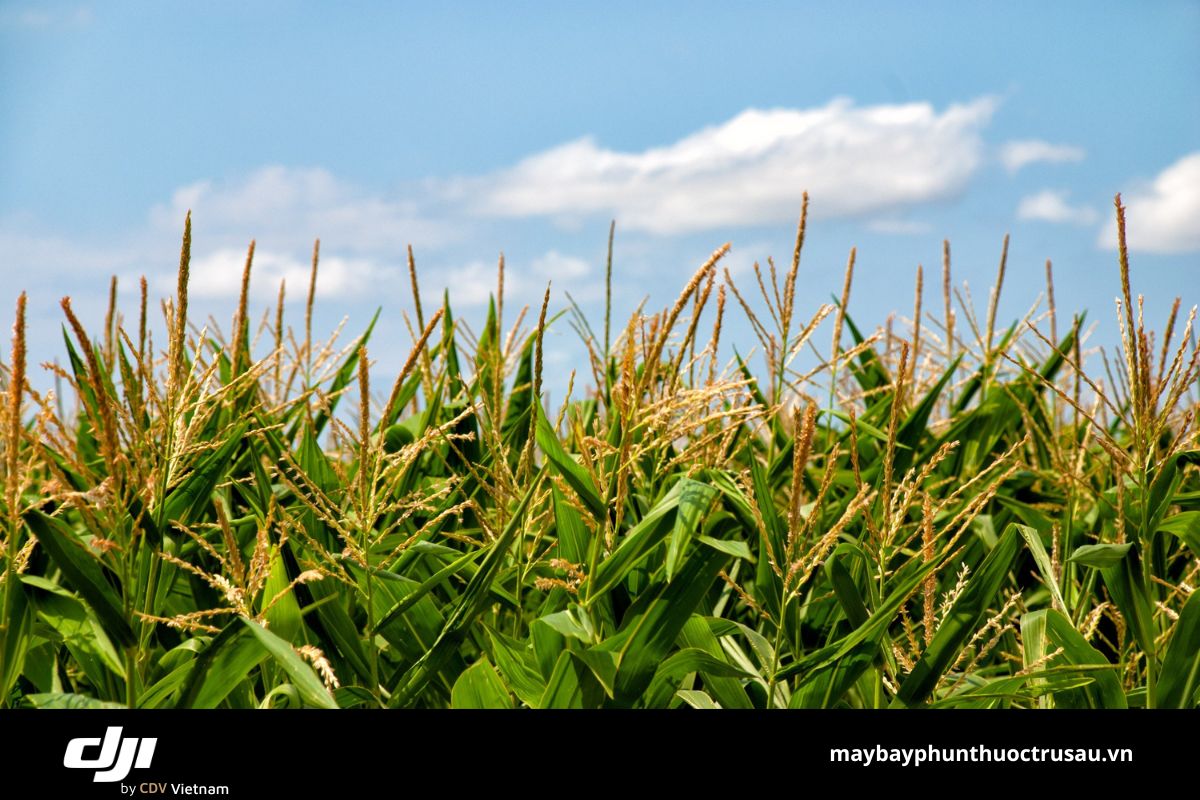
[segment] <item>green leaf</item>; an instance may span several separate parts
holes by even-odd
[[[688,690],[680,689],[676,694],[693,709],[713,710],[722,708],[707,693],[697,690]]]
[[[601,497],[588,472],[567,453],[560,442],[558,435],[552,428],[539,404],[535,404],[535,410],[538,416],[537,427],[537,443],[550,463],[580,498],[596,520],[601,522],[606,518],[607,505]]]
[[[716,494],[715,489],[690,479],[684,478],[679,481],[679,502],[674,524],[668,539],[665,567],[667,581],[670,582],[678,569],[682,557],[697,527]]]
[[[1200,450],[1191,450],[1174,454],[1163,464],[1151,485],[1147,505],[1150,521],[1149,530],[1143,531],[1143,537],[1148,538],[1156,529],[1170,507],[1182,476],[1180,468],[1188,464],[1200,465]]]
[[[392,454],[397,452],[414,441],[414,435],[411,429],[407,426],[403,424],[394,424],[385,429],[384,440],[385,452]]]
[[[252,620],[242,617],[241,621],[262,646],[276,661],[299,691],[302,698],[307,705],[319,708],[337,708],[336,702],[314,670],[288,643]]]
[[[499,709],[512,707],[512,700],[504,683],[485,655],[481,657],[477,662],[460,674],[452,689],[451,700],[451,707],[458,709]]]
[[[179,700],[179,708],[215,708],[244,680],[252,669],[267,658],[267,651],[247,630],[238,620],[233,620],[212,639],[198,657]]]
[[[697,537],[698,541],[727,555],[754,563],[756,559],[745,541],[717,539],[709,536],[702,535]]]
[[[26,592],[20,582],[14,582],[12,587],[0,587],[9,589],[3,593],[6,607],[0,610],[3,615],[0,619],[0,643],[3,671],[0,675],[0,699],[7,698],[12,688],[24,670],[24,666],[31,639],[32,616]],[[10,577],[17,573],[9,573]]]
[[[193,667],[194,663],[188,663],[180,665],[142,692],[137,701],[137,708],[157,708],[166,706],[175,695],[182,690]]]
[[[495,379],[495,361],[497,353],[499,336],[496,300],[493,295],[489,301],[486,321],[479,335],[475,351],[475,382],[479,395],[488,398],[487,407],[494,408],[498,398],[492,396]]]
[[[536,619],[530,626],[530,639],[534,656],[534,664],[544,681],[549,679],[554,669],[558,656],[565,650],[566,638],[540,619]]]
[[[997,495],[996,499],[1002,506],[1015,513],[1022,523],[1035,529],[1040,534],[1047,536],[1053,531],[1053,521],[1038,509],[1004,495]]]
[[[123,603],[107,580],[100,562],[60,519],[51,517],[36,509],[32,509],[23,516],[26,523],[37,537],[41,547],[49,556],[67,579],[95,612],[108,635],[120,646],[127,647],[135,644],[135,637],[124,612]]]
[[[23,575],[20,582],[35,589],[33,599],[38,618],[59,635],[73,657],[79,664],[94,686],[105,687],[110,673],[124,680],[125,670],[119,655],[96,618],[81,601],[58,585],[37,576]]]
[[[434,595],[420,593],[420,585],[410,578],[382,570],[374,570],[370,591],[367,587],[367,573],[356,566],[350,569],[357,579],[363,596],[370,595],[373,603],[374,617],[382,619],[390,616],[388,625],[376,624],[375,632],[386,640],[395,654],[407,663],[414,663],[431,647],[445,624],[445,617]],[[403,613],[390,614],[389,609],[404,608]],[[374,639],[369,632],[364,631],[363,640]],[[421,595],[413,602],[409,602],[414,595]]]
[[[539,708],[552,709],[582,708],[582,694],[575,670],[571,653],[564,651],[559,654],[544,693],[539,703]]]
[[[596,639],[596,632],[587,614],[586,610],[577,605],[573,605],[567,609],[541,617],[541,621],[565,637],[573,637],[589,645],[594,643]]]
[[[603,688],[606,694],[610,699],[614,696],[616,675],[618,668],[616,656],[613,652],[592,648],[581,651],[573,651],[573,655],[589,669]]]
[[[1096,544],[1079,546],[1073,553],[1067,561],[1099,569],[1104,569],[1116,565],[1124,559],[1132,546],[1131,542],[1124,544]]]
[[[819,415],[829,415],[849,425],[852,420],[858,431],[866,436],[882,443],[886,443],[889,439],[888,434],[884,431],[864,421],[858,417],[851,418],[848,414],[836,410],[822,409]],[[897,442],[898,446],[909,450],[906,445],[901,445]]]
[[[424,656],[400,676],[398,685],[389,702],[391,707],[401,707],[413,699],[417,694],[440,669],[466,635],[468,627],[484,606],[490,596],[492,583],[519,531],[523,530],[525,512],[546,474],[544,469],[537,474],[500,535],[492,544],[479,568],[471,579],[451,611],[439,636]]]
[[[955,662],[968,638],[975,633],[984,615],[997,596],[1020,549],[1019,525],[1010,522],[994,549],[989,553],[948,612],[921,658],[901,685],[897,697],[900,703],[910,706],[924,702],[932,692],[943,675]]]
[[[680,647],[698,649],[729,665],[729,659],[705,618],[694,614],[685,624],[679,635]],[[736,678],[718,676],[708,672],[704,677],[705,689],[722,707],[730,708],[751,709],[753,705],[740,680]]]
[[[265,612],[265,617],[273,633],[287,641],[293,641],[301,629],[303,624],[300,608],[294,593],[289,590],[290,581],[284,560],[276,548],[272,548],[270,573],[263,588],[264,603],[273,602],[272,606]]]
[[[1158,530],[1173,535],[1182,541],[1191,550],[1193,558],[1200,558],[1200,511],[1186,511],[1167,518],[1159,525]]]
[[[449,289],[443,292],[443,301],[442,338],[440,344],[445,363],[445,370],[451,391],[457,393],[462,380],[457,347],[455,339],[456,327],[449,300]]]
[[[386,628],[406,613],[418,602],[431,592],[435,588],[459,572],[463,571],[479,557],[485,550],[479,549],[470,552],[460,557],[436,572],[409,592],[386,613],[377,624],[376,628],[381,630]]]
[[[587,533],[579,513],[576,508],[568,503],[563,494],[556,485],[553,489],[552,495],[559,550],[559,557],[574,564],[581,564],[586,561],[588,549]]]
[[[104,701],[95,698],[73,693],[39,693],[27,695],[25,699],[29,701],[35,708],[46,709],[120,709],[125,708],[124,704]]]
[[[1063,648],[1063,655],[1070,664],[1081,666],[1097,666],[1105,668],[1090,674],[1095,682],[1083,688],[1090,706],[1100,708],[1127,708],[1127,702],[1116,672],[1117,666],[1109,663],[1107,659],[1087,642],[1063,613],[1051,608],[1029,613],[1035,617],[1045,616],[1045,634],[1051,646]]]
[[[948,364],[937,382],[933,385],[912,410],[897,431],[896,442],[900,447],[896,450],[893,468],[896,474],[902,475],[911,466],[918,446],[922,437],[927,435],[927,429],[929,418],[942,392],[956,373],[958,365],[962,358],[960,354]]]
[[[530,334],[519,357],[517,371],[513,383],[513,390],[509,396],[501,427],[501,438],[508,446],[511,452],[519,453],[525,445],[528,438],[530,426],[530,416],[533,405],[533,361],[536,336]]]
[[[847,558],[840,545],[825,563],[825,572],[833,587],[836,596],[850,624],[856,628],[866,623],[869,618],[869,614],[858,587],[845,563]]]
[[[1046,551],[1039,530],[1032,527],[1021,526],[1019,529],[1034,558],[1035,563],[1038,568],[1054,602],[1054,607],[1063,610],[1067,608],[1060,590],[1050,557]]]
[[[1100,573],[1111,597],[1125,619],[1134,638],[1149,657],[1155,657],[1157,632],[1149,599],[1142,583],[1137,549],[1129,549],[1130,545],[1121,545],[1127,548],[1125,555],[1110,566],[1100,568]]]
[[[1192,592],[1181,611],[1162,662],[1162,667],[1157,688],[1157,706],[1163,708],[1193,708],[1197,701],[1197,690],[1200,685],[1200,592]]]
[[[655,678],[664,677],[677,681],[689,673],[703,673],[707,676],[730,678],[751,678],[755,676],[699,648],[685,648],[675,652],[659,665]]]
[[[835,661],[809,673],[792,692],[789,708],[829,708],[837,704],[865,671],[879,658],[879,644],[872,639],[857,645],[846,654]]]
[[[868,641],[877,642],[894,620],[901,605],[910,598],[926,577],[941,566],[941,562],[935,560],[923,564],[900,582],[893,586],[892,590],[864,624],[853,629],[849,634],[794,663],[787,665],[776,672],[776,679],[781,680],[822,668],[849,654],[856,649],[861,642]]]
[[[545,679],[538,673],[531,648],[526,648],[523,644],[500,633],[489,627],[487,630],[496,664],[507,684],[521,701],[531,707],[537,707],[546,687]]]
[[[865,348],[858,356],[856,360],[848,362],[851,371],[863,389],[869,392],[890,383],[890,378],[886,370],[880,362],[879,356],[873,348]],[[864,338],[849,313],[845,313],[844,318],[847,329],[851,335],[855,345],[863,344]],[[840,301],[835,297],[835,304],[840,305]]]
[[[726,555],[714,549],[697,549],[671,584],[658,583],[642,594],[626,614],[619,632],[597,647],[617,653],[618,668],[614,696],[619,703],[632,704],[648,688],[660,663],[671,649],[680,631],[710,587],[727,559]]]
[[[589,603],[594,598],[602,596],[623,580],[633,568],[650,554],[673,530],[675,514],[685,493],[695,491],[692,487],[708,488],[696,482],[685,478],[678,481],[667,495],[652,508],[632,529],[627,532],[615,550],[602,562],[588,582],[587,597]]]
[[[327,655],[331,655],[330,650],[337,653],[349,664],[361,680],[369,681],[371,673],[370,668],[358,629],[343,604],[343,595],[330,579],[310,583],[305,586],[296,586],[297,590],[304,589],[309,593],[315,606],[315,620],[310,614],[307,620],[310,627],[322,637]]]
[[[930,703],[929,708],[993,708],[1004,701],[1028,704],[1048,702],[1053,694],[1056,701],[1061,703],[1063,698],[1081,696],[1080,690],[1094,684],[1094,674],[1109,667],[1064,665],[1028,674],[992,679],[972,676],[965,686],[942,700]],[[1065,709],[1072,706],[1060,705]]]

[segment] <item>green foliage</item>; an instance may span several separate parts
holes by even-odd
[[[1173,345],[1171,320],[1158,358],[1140,321],[1124,325],[1126,374],[1107,389],[1083,373],[1080,318],[1059,338],[1053,307],[996,332],[994,303],[983,327],[969,307],[915,327],[863,332],[847,314],[849,294],[797,321],[797,273],[757,272],[758,299],[717,274],[723,247],[693,277],[672,307],[609,332],[601,343],[573,307],[593,368],[559,408],[544,407],[542,338],[557,317],[505,331],[503,298],[494,297],[477,337],[453,317],[449,296],[428,321],[419,309],[410,355],[389,394],[373,389],[367,344],[376,320],[346,349],[283,329],[284,310],[254,334],[242,297],[232,342],[196,337],[169,316],[171,348],[156,355],[137,331],[92,342],[68,308],[66,405],[25,386],[22,322],[4,377],[0,699],[6,706],[73,707],[813,708],[818,707],[1194,707],[1200,700],[1200,460],[1196,424],[1198,355],[1189,330]],[[765,365],[720,356],[728,289],[760,343]],[[814,333],[833,329],[831,349],[821,353]],[[180,286],[186,292],[187,239]]]

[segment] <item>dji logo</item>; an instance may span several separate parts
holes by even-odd
[[[63,761],[63,766],[72,769],[95,769],[94,782],[119,782],[128,775],[131,768],[144,769],[150,767],[157,738],[121,738],[122,727],[108,727],[103,738],[75,738],[68,743]],[[84,749],[99,746],[99,755],[94,758],[84,758]]]

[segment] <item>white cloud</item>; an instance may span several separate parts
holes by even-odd
[[[1127,243],[1130,250],[1161,253],[1200,252],[1200,150],[1183,157],[1159,173],[1149,185],[1137,188],[1123,196],[1123,203],[1126,207]],[[1116,247],[1115,221],[1110,221],[1100,233],[1099,245],[1112,249]]]
[[[588,275],[592,269],[586,260],[576,257],[562,254],[552,250],[533,260],[530,267],[534,273],[544,278],[558,282],[565,282],[579,279]]]
[[[245,246],[252,237],[274,249],[298,250],[311,247],[313,237],[320,236],[324,243],[342,252],[402,254],[408,243],[419,242],[428,247],[449,238],[448,224],[431,219],[422,210],[421,198],[402,199],[366,191],[342,181],[324,169],[271,166],[258,169],[242,179],[222,182],[200,181],[175,190],[169,203],[151,209],[151,224],[160,230],[180,231],[186,210],[192,209],[195,237],[223,246]]]
[[[1021,199],[1017,209],[1018,219],[1082,225],[1092,225],[1098,218],[1098,213],[1094,208],[1086,206],[1073,206],[1067,202],[1068,192],[1048,189]]]
[[[546,217],[558,222],[618,214],[621,230],[667,235],[732,227],[795,224],[803,191],[809,190],[813,218],[863,216],[872,230],[894,234],[925,233],[927,225],[905,219],[910,207],[951,197],[962,191],[981,166],[986,151],[981,136],[997,104],[987,97],[939,109],[926,102],[858,107],[844,98],[813,109],[749,110],[659,148],[619,153],[586,138],[539,153],[491,174],[440,177],[389,188],[364,188],[317,167],[266,166],[241,176],[190,182],[150,209],[145,224],[102,241],[71,243],[66,238],[0,229],[0,255],[6,268],[37,270],[39,263],[53,263],[55,272],[89,281],[115,272],[130,279],[145,271],[155,288],[173,290],[174,262],[185,213],[191,209],[193,224],[193,291],[197,297],[237,296],[247,243],[258,240],[252,288],[256,298],[271,299],[284,279],[293,297],[307,286],[312,239],[323,241],[318,294],[358,299],[383,290],[404,291],[404,250],[410,242],[417,248],[423,286],[431,293],[447,286],[462,305],[485,303],[495,286],[495,262],[465,254],[471,240],[501,218]],[[538,256],[510,259],[505,288],[515,302],[538,302],[547,280],[582,301],[602,295],[603,285],[593,262],[553,249]],[[736,253],[727,260],[734,271],[750,262]]]
[[[462,250],[463,209],[441,207],[435,190],[421,189],[412,200],[362,190],[321,169],[270,166],[236,180],[195,182],[173,191],[169,201],[151,208],[146,225],[126,233],[121,241],[77,243],[38,229],[32,218],[0,219],[0,266],[7,272],[28,274],[31,278],[107,281],[108,274],[118,273],[125,291],[135,291],[140,274],[146,273],[154,289],[170,295],[175,289],[175,259],[186,212],[192,211],[191,293],[198,298],[237,297],[249,240],[257,241],[250,290],[256,301],[273,301],[281,280],[286,280],[290,297],[303,296],[308,287],[313,237],[322,238],[317,296],[356,299],[392,290],[407,298],[406,245],[416,246],[422,286],[429,294],[449,287],[457,305],[484,304],[496,286],[496,263],[481,261],[454,262],[450,251]],[[515,302],[539,301],[547,280],[558,290],[567,289],[580,299],[595,296],[594,277],[588,260],[551,249],[535,257],[509,261],[505,294]]]
[[[730,226],[753,226],[792,221],[798,213],[802,191],[810,192],[814,216],[853,216],[948,198],[963,189],[981,162],[983,146],[979,131],[989,122],[997,101],[983,97],[965,105],[953,105],[939,113],[928,103],[857,107],[844,98],[815,109],[746,110],[725,123],[701,130],[669,145],[636,152],[620,152],[604,148],[590,138],[579,139],[525,159],[513,167],[488,176],[446,182],[446,193],[481,214],[504,217],[549,216],[565,222],[592,214],[617,214],[624,229],[673,234]]]
[[[603,283],[593,279],[591,265],[584,259],[551,250],[529,261],[506,259],[505,280],[505,303],[528,304],[540,303],[547,282],[552,282],[554,295],[561,296],[563,291],[569,291],[578,300],[593,299],[602,295]],[[422,294],[426,294],[426,287],[439,293],[448,288],[455,306],[478,306],[486,304],[496,291],[498,282],[497,265],[495,261],[472,260],[462,265],[428,269],[423,269],[421,274]]]
[[[1085,151],[1079,147],[1068,145],[1054,144],[1040,140],[1017,140],[1008,142],[1001,147],[1000,158],[1009,173],[1013,173],[1030,164],[1040,162],[1054,163],[1079,162],[1085,158]]]
[[[362,190],[339,180],[323,169],[272,167],[259,169],[239,180],[194,182],[173,192],[170,201],[150,209],[146,224],[107,242],[75,242],[39,229],[34,220],[19,218],[0,223],[0,265],[5,271],[28,272],[31,280],[50,274],[105,281],[110,273],[120,274],[124,286],[132,291],[140,274],[146,273],[154,287],[174,291],[174,262],[186,212],[191,209],[193,226],[192,291],[198,297],[237,296],[248,242],[258,240],[251,289],[257,298],[275,298],[280,279],[286,279],[291,293],[307,291],[313,238],[322,237],[317,293],[329,297],[365,296],[379,289],[380,282],[390,276],[402,276],[407,244],[433,248],[451,238],[449,223],[418,214],[418,200],[404,200]]]
[[[497,263],[474,260],[458,266],[423,268],[421,272],[421,293],[424,298],[434,291],[439,302],[443,290],[449,290],[454,307],[474,307],[485,305],[498,289]],[[519,271],[514,273],[506,268],[505,295],[523,294],[526,287]]]
[[[379,289],[381,282],[399,275],[398,266],[390,269],[374,261],[323,255],[319,262],[316,292],[317,298],[360,296]],[[246,254],[244,250],[220,249],[213,252],[193,258],[190,267],[189,293],[197,297],[215,298],[239,295]],[[303,296],[307,293],[311,271],[311,261],[304,261],[283,253],[256,249],[251,272],[251,294],[258,299],[275,299],[281,280],[286,280],[289,295],[293,297]],[[174,276],[162,275],[156,281],[156,287],[169,294],[175,290]]]

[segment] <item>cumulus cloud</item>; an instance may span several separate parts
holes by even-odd
[[[1083,160],[1086,154],[1083,148],[1069,145],[1054,144],[1040,140],[1014,140],[1003,145],[1000,152],[1001,161],[1010,174],[1018,171],[1027,165],[1040,162],[1053,163],[1078,162]]]
[[[554,249],[533,260],[531,267],[534,273],[547,279],[559,281],[575,280],[587,276],[591,271],[590,265],[586,260],[576,257],[563,254]]]
[[[320,258],[316,291],[317,298],[361,299],[380,294],[386,288],[407,297],[407,268],[398,260],[346,257],[323,252]],[[509,261],[506,271],[505,296],[516,302],[531,302],[540,296],[548,280],[557,288],[569,290],[578,297],[592,292],[591,267],[586,260],[551,250],[525,262]],[[434,260],[420,268],[422,295],[439,297],[443,290],[450,290],[456,308],[484,305],[497,289],[497,262],[478,259],[453,266]],[[289,296],[300,296],[307,292],[312,261],[289,253],[255,248],[250,293],[258,301],[269,301],[275,299],[281,281],[286,281]],[[222,248],[193,256],[190,273],[190,292],[197,298],[227,298],[239,295],[246,250]],[[174,292],[174,274],[162,274],[155,278],[154,287],[165,293]]]
[[[190,208],[197,235],[224,246],[243,246],[253,237],[275,249],[311,247],[311,239],[317,235],[340,252],[362,253],[377,252],[402,253],[407,244],[416,240],[430,246],[449,238],[448,224],[431,217],[424,196],[398,197],[364,190],[339,179],[325,169],[267,166],[237,180],[196,182],[175,190],[169,203],[151,209],[151,223],[159,230],[180,231],[185,214]]]
[[[938,111],[928,103],[856,107],[844,98],[815,109],[748,110],[721,124],[701,130],[668,145],[632,153],[605,148],[589,137],[558,146],[491,175],[446,183],[446,192],[477,213],[501,217],[547,216],[564,222],[593,214],[618,215],[624,228],[660,234],[686,233],[728,226],[755,226],[791,221],[798,213],[802,191],[810,191],[816,216],[855,216],[948,198],[961,191],[978,168],[984,151],[980,133],[991,117],[997,103],[990,97]]]
[[[1098,218],[1098,212],[1094,208],[1087,206],[1073,206],[1067,200],[1068,192],[1048,189],[1021,199],[1017,209],[1018,219],[1082,225],[1092,225]]]
[[[550,250],[528,261],[510,259],[506,261],[505,282],[505,298],[520,303],[539,302],[547,282],[552,282],[555,292],[568,291],[578,300],[593,299],[604,289],[594,278],[591,266],[585,259]],[[485,304],[498,288],[497,263],[480,260],[472,260],[464,264],[431,269],[426,272],[423,284],[440,291],[448,288],[456,305],[477,306]]]
[[[407,244],[433,248],[452,238],[448,220],[435,218],[424,193],[414,190],[410,193],[369,191],[342,180],[323,168],[265,166],[237,179],[197,181],[174,190],[169,200],[150,209],[147,229],[138,235],[147,251],[168,241],[177,241],[187,212],[192,213],[193,236],[192,291],[199,297],[237,296],[247,245],[252,238],[257,241],[251,292],[258,298],[274,297],[283,279],[294,292],[308,286],[313,240],[319,236],[322,242],[317,294],[323,297],[357,297],[379,291],[381,282],[401,276]],[[164,275],[154,283],[169,291],[174,277]]]
[[[316,294],[320,297],[360,299],[391,289],[407,295],[405,252],[409,242],[417,247],[423,288],[431,292],[449,288],[460,305],[484,304],[496,285],[496,261],[453,259],[464,249],[461,231],[469,222],[460,206],[444,207],[429,185],[402,199],[395,193],[370,192],[343,181],[323,169],[270,166],[235,180],[193,182],[174,191],[168,201],[151,208],[145,225],[107,243],[77,242],[39,229],[31,218],[0,219],[0,268],[48,280],[93,276],[99,281],[117,273],[127,291],[134,291],[140,274],[146,273],[154,289],[170,294],[175,288],[174,259],[186,214],[191,210],[193,235],[190,289],[196,298],[226,298],[238,295],[248,242],[257,241],[250,291],[256,300],[273,300],[282,279],[293,296],[308,289],[313,238],[321,237],[321,255]],[[518,303],[539,299],[547,281],[581,299],[595,295],[595,277],[587,260],[552,249],[530,258],[509,261],[505,293]]]
[[[1200,151],[1183,157],[1159,173],[1149,184],[1128,193],[1123,197],[1126,213],[1128,246],[1130,250],[1160,253],[1200,252]],[[1113,250],[1116,246],[1115,221],[1109,221],[1099,235],[1099,244]]]
[[[173,290],[174,261],[185,214],[191,209],[193,226],[193,291],[198,298],[236,296],[248,242],[258,240],[252,288],[256,298],[271,299],[284,279],[293,293],[307,286],[312,240],[321,237],[322,257],[317,290],[321,296],[352,298],[403,288],[405,247],[412,242],[418,251],[423,284],[430,292],[448,286],[461,304],[485,303],[495,284],[495,261],[475,259],[469,251],[472,238],[504,218],[544,218],[559,223],[617,215],[623,230],[666,236],[726,228],[794,224],[805,189],[811,194],[813,217],[864,217],[872,230],[892,234],[925,233],[926,225],[906,220],[911,207],[952,197],[966,187],[986,156],[981,135],[997,104],[987,97],[939,109],[928,103],[858,106],[844,98],[810,109],[752,109],[663,146],[632,152],[618,152],[588,138],[562,144],[489,174],[437,177],[390,187],[359,186],[319,167],[265,166],[242,175],[194,181],[178,188],[148,211],[144,224],[99,241],[75,242],[50,232],[23,234],[30,226],[0,224],[0,259],[5,269],[38,270],[39,263],[51,263],[58,276],[104,279],[116,272],[129,287],[143,271],[157,288]],[[602,284],[588,259],[540,248],[541,256],[510,259],[506,291],[518,302],[539,301],[547,279],[581,301],[601,296]]]
[[[360,296],[379,289],[381,282],[399,276],[398,266],[389,268],[373,260],[326,256],[321,256],[315,294],[319,298]],[[246,254],[244,250],[220,249],[191,259],[189,292],[196,297],[215,298],[239,295]],[[251,294],[259,300],[276,298],[281,279],[286,282],[292,296],[307,292],[311,271],[311,261],[302,260],[285,253],[256,249],[252,267]],[[162,291],[169,293],[175,290],[174,276],[163,275],[156,278],[156,286]]]
[[[938,110],[928,103],[858,107],[845,98],[814,109],[747,110],[723,123],[703,129],[667,145],[633,153],[607,149],[590,137],[563,144],[487,175],[432,178],[401,193],[362,190],[319,168],[265,167],[236,180],[194,182],[175,191],[170,201],[153,209],[150,219],[159,230],[177,230],[187,209],[193,209],[196,232],[225,247],[242,246],[252,235],[275,249],[297,250],[314,231],[342,253],[399,252],[411,240],[434,247],[455,237],[451,219],[464,217],[548,217],[565,224],[594,215],[619,215],[623,228],[659,234],[679,234],[732,226],[759,226],[794,221],[804,190],[810,192],[814,217],[854,216],[889,211],[947,198],[961,191],[981,164],[984,147],[980,135],[997,105],[990,97]]]

